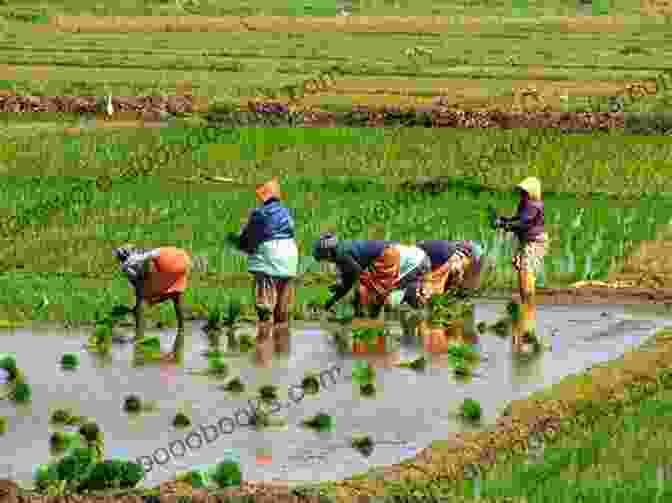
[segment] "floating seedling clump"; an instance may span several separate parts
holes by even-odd
[[[352,375],[353,381],[357,384],[361,385],[368,384],[372,383],[376,376],[375,369],[366,361],[356,361],[353,365]]]
[[[310,394],[314,394],[318,393],[320,388],[320,384],[319,380],[317,376],[313,374],[307,374],[302,380],[301,385],[305,393]]]
[[[5,354],[0,354],[0,367],[8,372],[11,376],[17,369],[16,360],[13,355]]]
[[[471,421],[477,421],[481,419],[482,413],[482,409],[480,403],[472,399],[468,398],[462,402],[460,409],[460,415],[465,418]]]
[[[173,421],[173,426],[177,428],[182,428],[187,427],[191,425],[191,422],[189,418],[183,413],[182,412],[178,412],[174,418]]]
[[[427,364],[426,357],[422,356],[416,359],[409,362],[400,362],[399,367],[412,369],[413,370],[420,371],[425,369]]]
[[[375,384],[371,383],[367,383],[360,385],[360,393],[364,396],[371,396],[375,395],[376,391],[376,389]]]
[[[448,349],[449,357],[456,359],[473,362],[479,360],[479,354],[474,345],[461,343],[452,345]]]
[[[208,374],[221,378],[225,378],[229,372],[229,368],[226,362],[221,358],[209,358],[208,361]]]
[[[373,453],[374,443],[371,437],[367,435],[360,435],[358,436],[352,436],[350,443],[352,447],[363,455],[363,456],[368,457]]]
[[[319,413],[314,416],[304,421],[303,424],[308,427],[317,431],[327,431],[333,429],[333,420],[331,416],[327,414],[323,413]]]
[[[72,414],[70,410],[64,409],[57,409],[52,413],[51,420],[52,424],[67,424],[71,418]]]
[[[66,449],[66,442],[65,433],[56,431],[52,434],[49,441],[51,449],[55,451],[62,451]]]
[[[241,380],[237,377],[236,377],[227,382],[224,388],[227,391],[235,393],[240,393],[244,391],[244,385]]]
[[[61,360],[61,364],[62,368],[70,370],[76,369],[79,365],[79,358],[77,354],[71,353],[67,353],[62,356]]]
[[[102,432],[99,426],[95,421],[89,421],[81,425],[79,429],[79,434],[84,438],[86,442],[91,443],[98,442],[102,440]]]
[[[242,475],[239,464],[233,461],[224,461],[219,463],[218,464],[213,473],[212,478],[217,485],[221,488],[240,486],[242,482]]]
[[[24,382],[19,382],[15,384],[14,389],[9,396],[17,403],[26,403],[30,401],[32,396],[32,392],[31,388],[29,384]]]
[[[140,398],[136,395],[130,395],[124,399],[124,410],[129,413],[137,413],[141,411],[142,407],[142,403]]]
[[[483,321],[482,321],[478,323],[476,327],[479,334],[484,334],[487,330],[487,324]]]
[[[509,333],[510,320],[500,319],[494,324],[489,328],[493,331],[498,335],[502,337],[506,337]]]
[[[273,385],[263,385],[259,390],[259,395],[261,399],[267,401],[276,400],[278,397],[277,386]]]

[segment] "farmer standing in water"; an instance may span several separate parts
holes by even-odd
[[[294,279],[297,275],[298,265],[298,250],[295,238],[295,225],[289,209],[280,202],[280,188],[278,178],[274,179],[256,187],[256,197],[263,204],[251,212],[248,222],[242,229],[240,236],[230,235],[229,239],[234,241],[237,247],[248,255],[248,271],[254,275],[254,284],[257,314],[259,319],[257,341],[257,360],[261,365],[269,361],[274,349],[280,353],[288,353],[290,341],[289,312],[293,299]]]
[[[114,250],[114,254],[120,263],[120,269],[127,277],[130,284],[134,289],[136,302],[133,312],[135,316],[136,326],[135,342],[139,342],[144,336],[145,323],[143,306],[144,302],[153,305],[169,300],[173,301],[178,325],[178,331],[172,352],[165,356],[169,359],[176,358],[178,349],[183,345],[184,331],[184,320],[182,302],[183,294],[187,287],[189,274],[191,269],[191,260],[188,253],[182,249],[174,247],[161,247],[149,250],[141,249],[131,244],[127,244]]]
[[[348,293],[358,279],[359,287],[356,293],[355,309],[358,316],[362,316],[366,306],[372,319],[378,317],[385,303],[390,301],[392,292],[401,294],[399,301],[417,307],[427,297],[422,285],[422,277],[431,270],[431,263],[425,252],[414,246],[405,246],[393,241],[377,240],[355,240],[339,241],[334,234],[326,233],[314,244],[313,257],[319,261],[324,260],[335,263],[338,271],[338,283],[330,288],[333,295],[324,307],[327,311]]]
[[[518,244],[512,260],[513,266],[519,276],[519,289],[521,300],[521,314],[524,325],[524,333],[534,329],[535,316],[535,293],[536,273],[543,265],[543,259],[547,252],[549,239],[544,227],[544,204],[542,200],[541,185],[537,178],[529,177],[517,185],[516,190],[521,194],[516,216],[509,218],[497,217],[494,223],[495,228],[502,228],[515,234],[517,238]]]

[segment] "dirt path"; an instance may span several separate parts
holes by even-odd
[[[479,31],[485,25],[501,25],[503,30],[546,24],[567,32],[587,32],[618,33],[632,25],[634,20],[625,16],[582,16],[578,17],[554,16],[534,18],[416,16],[344,16],[322,17],[256,16],[243,17],[237,16],[209,17],[205,16],[110,16],[104,17],[59,15],[52,17],[50,24],[34,25],[33,29],[40,31],[109,32],[149,32],[164,31],[173,32],[196,31],[227,32],[255,31],[270,32],[347,32],[414,33],[440,33],[448,31]],[[671,13],[672,9],[668,6],[641,10],[644,15],[655,13]]]
[[[353,104],[366,105],[407,105],[430,104],[440,96],[448,103],[464,109],[484,109],[488,108],[509,109],[518,104],[529,110],[541,107],[547,107],[554,111],[560,111],[564,109],[563,97],[603,97],[621,95],[626,93],[628,85],[639,84],[648,88],[654,84],[641,81],[582,81],[522,79],[518,80],[506,80],[506,84],[512,86],[507,93],[484,93],[482,82],[477,79],[426,79],[420,83],[414,79],[346,79],[337,79],[329,90],[319,91],[314,94],[307,94],[300,100],[303,105],[318,106],[333,97],[351,96]],[[421,87],[423,92],[431,91],[435,92],[435,96],[418,96],[412,94],[418,92]],[[543,69],[539,68],[537,73],[543,77]]]

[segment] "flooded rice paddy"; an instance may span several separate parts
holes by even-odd
[[[672,324],[672,314],[640,306],[538,306],[537,332],[550,343],[550,349],[526,360],[513,355],[509,338],[470,330],[462,337],[477,345],[482,356],[471,379],[456,378],[445,353],[428,343],[427,333],[420,329],[403,331],[399,322],[388,322],[396,341],[389,353],[374,355],[354,355],[340,351],[332,336],[340,327],[334,324],[293,324],[289,354],[274,354],[272,361],[257,362],[254,352],[223,357],[230,367],[227,378],[199,375],[193,371],[207,369],[208,339],[201,330],[203,321],[188,327],[183,364],[157,363],[135,366],[133,344],[115,344],[107,357],[90,354],[83,347],[91,330],[77,332],[45,327],[1,331],[0,351],[14,353],[33,390],[32,403],[25,405],[0,400],[0,416],[8,417],[8,432],[0,438],[0,464],[10,464],[15,479],[30,482],[35,467],[50,460],[49,436],[62,428],[50,425],[50,416],[58,408],[70,408],[74,414],[97,420],[105,436],[106,457],[141,458],[147,471],[144,485],[151,486],[173,478],[178,471],[221,461],[231,450],[238,455],[244,477],[249,480],[327,481],[345,478],[374,467],[397,463],[453,432],[490,426],[508,403],[597,364],[618,358],[629,348],[640,344],[657,330]],[[286,418],[286,424],[259,430],[247,425],[261,385],[276,384],[282,406],[273,416]],[[376,370],[376,395],[363,397],[352,376],[353,363],[366,358]],[[480,401],[484,418],[479,426],[469,425],[458,417],[459,406],[465,397]],[[473,321],[493,324],[506,309],[503,303],[476,303]],[[322,411],[334,417],[333,430],[319,433],[302,427],[302,421]],[[349,439],[356,434],[369,434],[376,444],[369,458],[349,447]],[[139,415],[128,415],[123,409],[125,396],[137,394],[152,407]],[[319,373],[322,386],[316,395],[303,394],[299,387],[307,372]],[[81,364],[77,370],[62,370],[59,358],[67,352],[78,353]],[[170,351],[175,335],[175,330],[150,330],[146,335],[161,335],[162,350]],[[425,370],[402,369],[395,365],[422,356],[428,361]],[[231,377],[239,377],[246,389],[237,394],[221,389]],[[172,424],[176,412],[185,412],[193,426],[177,430]],[[244,326],[237,332],[254,334],[253,326]]]

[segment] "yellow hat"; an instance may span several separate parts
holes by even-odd
[[[268,182],[261,184],[256,187],[256,193],[257,197],[262,203],[273,197],[277,198],[281,197],[279,182],[278,178],[274,178]]]
[[[531,199],[536,200],[541,200],[541,186],[540,182],[537,178],[533,177],[528,177],[518,184],[516,187],[521,189],[528,193]]]

